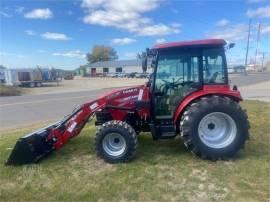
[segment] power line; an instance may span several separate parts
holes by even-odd
[[[264,68],[264,64],[265,52],[262,52],[262,62],[261,66],[262,64],[262,70]]]
[[[255,59],[255,60],[254,64],[255,62],[255,67],[256,69],[257,59],[258,49],[259,47],[260,33],[261,26],[259,22],[258,27],[258,29],[256,43]]]
[[[246,52],[245,63],[245,73],[246,71],[247,65],[248,55],[249,49],[250,35],[251,24],[251,20],[250,18],[249,23],[248,35],[247,42]]]

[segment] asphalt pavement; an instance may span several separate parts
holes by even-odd
[[[100,90],[88,91],[65,93],[54,94],[34,95],[29,95],[6,97],[0,97],[0,125],[2,130],[10,128],[19,128],[25,126],[29,124],[33,124],[42,122],[47,121],[56,121],[61,119],[65,116],[72,112],[73,109],[78,105],[95,99],[103,93],[110,91],[109,89],[102,89]]]
[[[244,86],[256,84],[261,82],[270,81],[270,70],[269,72],[265,72],[251,73],[246,74],[248,75],[242,74],[235,74],[229,75],[229,77],[230,83],[239,86]]]
[[[46,121],[56,121],[63,118],[64,116],[68,114],[78,105],[94,99],[98,98],[102,93],[110,91],[109,89],[99,89],[101,90],[75,92],[52,94],[33,95],[29,95],[6,97],[0,97],[0,126],[2,130],[10,128],[18,128],[26,126],[31,124],[38,123]],[[245,87],[247,86],[256,84],[261,82],[270,81],[270,71],[269,73],[257,74],[243,75],[239,76],[235,75],[230,78],[232,84],[237,84],[239,87],[241,92],[244,99],[253,99],[257,100],[270,101],[270,90],[266,89],[261,89],[251,88]]]

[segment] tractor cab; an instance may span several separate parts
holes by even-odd
[[[198,91],[202,91],[206,86],[213,87],[228,86],[228,78],[226,58],[225,56],[226,42],[220,39],[211,39],[209,40],[202,40],[187,42],[181,42],[161,44],[155,46],[151,49],[147,49],[147,57],[151,58],[152,62],[153,74],[151,79],[148,84],[151,93],[152,118],[154,123],[151,130],[154,135],[157,139],[163,136],[176,136],[176,130],[174,121],[177,109],[182,102],[185,101],[188,96]],[[143,69],[146,70],[148,64],[147,59],[143,62]],[[233,47],[230,43],[229,48]]]
[[[152,104],[154,104],[153,111],[155,119],[172,119],[176,108],[189,94],[202,89],[206,85],[228,85],[227,66],[225,55],[225,50],[224,45],[227,43],[223,40],[211,39],[213,40],[204,40],[189,42],[169,43],[157,45],[152,49],[147,51],[147,56],[152,59],[153,75],[150,82],[152,98]],[[147,63],[145,60],[143,63],[144,68],[146,68]]]

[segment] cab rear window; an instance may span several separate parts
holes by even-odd
[[[224,83],[226,82],[225,73],[225,61],[224,50],[219,48],[220,49],[211,49],[203,50],[203,80],[205,84],[219,84]]]

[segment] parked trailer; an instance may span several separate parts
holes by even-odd
[[[5,69],[4,74],[5,80],[5,84],[11,86],[19,86],[20,84],[19,80],[18,79],[18,74],[16,69]]]
[[[4,73],[5,69],[1,69],[0,67],[0,82],[1,84],[5,82],[5,74]]]
[[[6,69],[5,72],[5,81],[6,85],[18,86],[37,87],[41,87],[43,83],[57,82],[57,85],[59,81],[56,76],[52,76],[57,74],[48,69],[34,68],[36,69]]]

